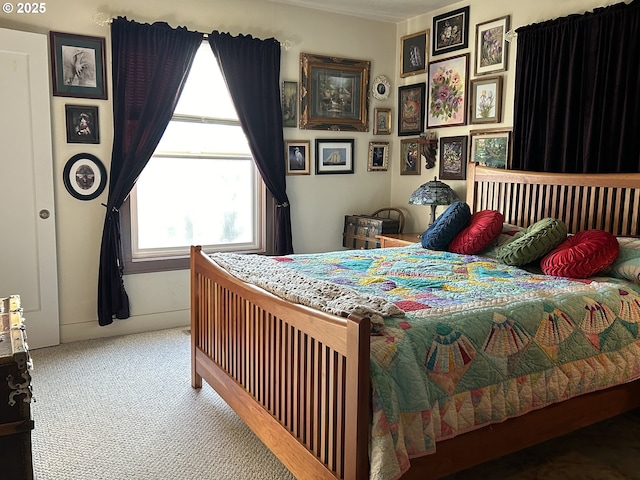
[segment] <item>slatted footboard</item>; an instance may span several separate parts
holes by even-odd
[[[197,247],[191,247],[192,386],[200,389],[203,377],[297,478],[334,478],[358,480],[368,478],[369,369],[369,319],[353,317],[341,318],[289,303],[229,275]]]

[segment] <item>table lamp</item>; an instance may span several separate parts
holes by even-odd
[[[415,205],[431,205],[431,217],[430,226],[435,221],[436,209],[438,205],[449,205],[458,199],[457,194],[445,183],[438,180],[435,176],[433,180],[423,184],[414,191],[411,196],[408,203]]]

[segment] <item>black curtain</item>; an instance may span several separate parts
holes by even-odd
[[[202,41],[203,34],[188,31],[184,28],[171,28],[167,23],[140,24],[119,16],[111,25],[112,49],[114,133],[109,182],[109,193],[100,254],[98,293],[98,317],[100,326],[111,324],[114,318],[129,318],[129,300],[123,285],[119,210],[158,144],[172,116],[195,55]]]
[[[517,29],[517,51],[514,107],[512,168],[537,171],[583,173],[612,172],[640,172],[640,2],[636,0],[628,4],[621,3],[581,15],[573,15]]]
[[[237,112],[244,132],[248,139],[252,154],[267,188],[276,201],[275,222],[275,241],[274,254],[281,255],[293,253],[291,227],[290,207],[286,192],[285,159],[280,89],[280,43],[273,38],[265,40],[255,39],[251,35],[234,37],[227,33],[213,31],[207,39],[216,57]]]

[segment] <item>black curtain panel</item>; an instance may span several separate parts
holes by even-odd
[[[216,57],[237,112],[244,132],[248,139],[251,151],[259,171],[269,191],[276,201],[275,222],[275,241],[274,254],[279,255],[293,253],[289,202],[286,192],[285,159],[280,89],[280,43],[274,39],[261,40],[248,36],[241,35],[234,37],[227,33],[213,31],[207,39]]]
[[[119,319],[130,317],[129,302],[122,278],[122,266],[119,210],[157,146],[173,114],[195,55],[203,37],[201,33],[191,32],[183,28],[173,28],[165,23],[142,24],[119,17],[111,24],[112,48],[114,134],[109,181],[109,193],[100,254],[98,293],[98,316],[100,325],[112,324],[114,316]]]
[[[517,51],[514,108],[512,168],[537,171],[584,173],[611,172],[640,172],[640,1],[636,0],[628,4],[621,3],[580,15],[573,15],[517,29]]]

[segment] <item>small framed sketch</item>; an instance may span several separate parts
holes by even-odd
[[[386,135],[391,134],[391,108],[374,108],[374,124],[373,135]]]
[[[283,81],[282,88],[282,103],[283,127],[297,127],[297,122],[298,86],[297,82],[291,81]]]
[[[389,143],[389,142],[369,142],[368,171],[388,171]]]
[[[468,6],[433,17],[433,24],[432,28],[433,32],[432,55],[435,56],[466,48],[468,47],[469,13],[471,7]]]
[[[489,76],[470,80],[470,124],[495,123],[501,122],[502,104],[502,76]]]
[[[510,163],[511,145],[510,138],[511,134],[511,130],[483,130],[481,131],[471,131],[471,144],[470,161],[477,163],[479,165],[497,168],[508,168]]]
[[[505,40],[506,32],[508,32],[510,27],[510,16],[506,16],[476,25],[476,38],[475,75],[481,75],[507,70],[507,65],[508,49]]]
[[[440,159],[439,178],[445,180],[466,180],[467,150],[467,136],[440,137]]]
[[[423,132],[424,128],[425,104],[425,83],[418,83],[413,85],[401,86],[398,90],[398,136],[403,136],[418,135]]]
[[[310,175],[310,141],[287,141],[285,141],[286,163],[286,175]]]
[[[400,175],[420,175],[421,169],[419,143],[419,138],[412,138],[410,139],[405,139],[401,140],[400,171]]]
[[[467,93],[467,78],[469,54],[463,54],[429,63],[428,84],[428,105],[426,119],[428,128],[466,125]]]
[[[325,139],[315,139],[316,153],[316,174],[349,174],[354,173],[354,139],[335,139],[331,140]]]
[[[75,143],[96,144],[100,144],[99,135],[98,106],[65,105],[66,123],[66,129],[67,143]]]
[[[107,99],[107,91],[105,57],[105,38],[71,34],[51,31],[50,36],[51,61],[54,96],[81,97],[99,99]]]
[[[401,37],[401,69],[400,76],[405,77],[425,73],[427,65],[428,42],[429,30],[423,31]]]

